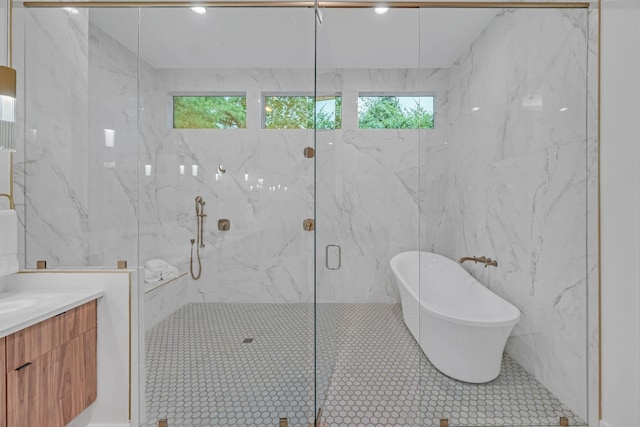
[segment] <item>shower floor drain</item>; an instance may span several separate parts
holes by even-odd
[[[243,341],[243,343],[252,343],[254,339],[252,338],[245,338]]]

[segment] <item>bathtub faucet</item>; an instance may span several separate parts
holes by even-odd
[[[497,260],[493,260],[484,256],[480,257],[463,257],[458,260],[461,264],[465,262],[466,261],[472,261],[476,263],[480,262],[485,264],[485,268],[488,266],[492,266],[497,267]]]

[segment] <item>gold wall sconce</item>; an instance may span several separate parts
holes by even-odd
[[[14,131],[16,116],[16,71],[12,68],[4,66],[0,66],[0,150],[15,151],[15,142]]]
[[[7,0],[7,59],[6,66],[0,66],[0,150],[15,151],[15,143],[14,130],[16,118],[16,70],[12,68],[12,59],[13,54],[12,47],[12,34],[13,0]]]

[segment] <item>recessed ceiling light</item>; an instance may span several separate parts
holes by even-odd
[[[480,109],[480,107],[476,106],[477,107],[473,107],[472,110],[473,111],[479,111]]]
[[[375,7],[374,10],[375,13],[379,15],[381,15],[386,14],[389,10],[389,8],[387,7]]]
[[[568,110],[568,107],[563,107],[558,110],[561,112],[563,112]]]
[[[206,14],[207,12],[206,8],[205,7],[197,6],[195,7],[191,7],[191,10],[196,13],[202,15]]]

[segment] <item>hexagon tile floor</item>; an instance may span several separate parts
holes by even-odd
[[[582,421],[505,353],[501,375],[490,383],[478,385],[463,383],[443,375],[431,365],[403,323],[400,304],[322,304],[317,307],[318,335],[314,343],[313,325],[314,309],[312,304],[245,304],[205,303],[185,306],[154,327],[146,335],[147,397],[147,427],[156,427],[158,418],[167,418],[171,427],[277,426],[279,417],[287,417],[292,427],[308,427],[314,412],[314,392],[318,393],[324,421],[328,427],[412,426],[438,426],[440,418],[448,418],[450,426],[558,426],[560,416],[568,417],[571,426],[586,425]],[[318,362],[314,367],[314,344],[318,349]],[[314,371],[319,379],[314,390]]]

